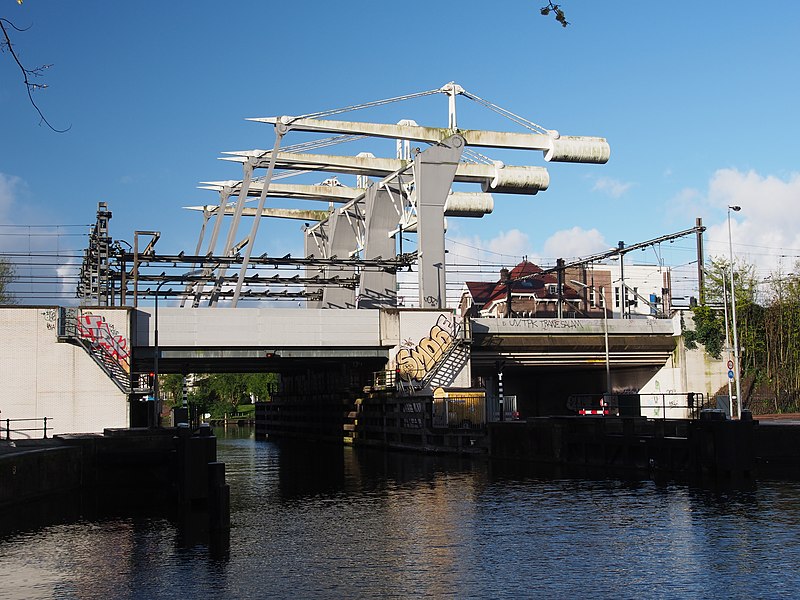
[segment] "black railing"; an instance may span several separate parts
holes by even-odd
[[[48,421],[52,421],[52,418],[42,417],[43,418],[29,419],[4,419],[4,431],[6,440],[11,440],[11,434],[17,434],[23,432],[41,432],[44,439],[48,438],[47,433],[48,429],[52,430],[54,428],[48,426]],[[36,427],[20,427],[16,426],[12,429],[12,423],[38,423],[39,421],[43,425]],[[29,438],[33,436],[28,435],[23,437]]]
[[[681,393],[667,393],[576,394],[569,397],[567,404],[568,409],[579,415],[626,416],[643,416],[652,419],[698,419],[703,409],[716,407],[707,406],[705,395],[697,392]]]
[[[126,394],[131,394],[130,367],[127,352],[122,353],[117,340],[106,328],[92,325],[90,321],[83,323],[81,319],[85,316],[79,308],[61,308],[61,314],[58,325],[59,336],[61,340],[66,340],[81,346],[122,392]]]

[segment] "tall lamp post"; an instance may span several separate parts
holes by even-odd
[[[160,414],[159,391],[159,361],[160,355],[159,338],[158,315],[158,301],[160,290],[169,280],[166,276],[166,272],[162,272],[161,277],[163,278],[156,287],[154,306],[154,379],[153,385],[154,405],[154,421],[157,422],[156,416]],[[203,269],[194,269],[179,276],[181,280],[197,276],[203,274]]]
[[[725,355],[727,360],[730,361],[731,341],[729,327],[728,307],[727,278],[723,269],[723,302],[725,325]],[[727,381],[729,404],[729,414],[732,419],[734,414],[733,405],[733,397],[731,389],[731,377],[727,376]]]
[[[159,392],[159,357],[160,353],[159,342],[158,315],[158,298],[162,286],[167,283],[167,279],[163,279],[156,287],[154,306],[154,375],[153,388],[154,404],[150,418],[155,425],[159,422],[157,418],[160,413]]]
[[[731,298],[732,314],[732,323],[734,358],[734,372],[736,388],[737,406],[737,414],[740,419],[741,417],[742,406],[741,389],[739,348],[737,330],[736,306],[734,280],[734,258],[732,245],[731,222],[731,211],[737,212],[741,210],[741,206],[728,206],[728,211],[727,215],[729,235],[730,273]]]
[[[604,287],[599,287],[603,307],[604,323],[604,335],[605,357],[606,379],[606,394],[612,394],[611,384],[609,347],[608,328],[608,314]],[[597,289],[594,287],[575,280],[570,280],[570,282],[584,289]]]

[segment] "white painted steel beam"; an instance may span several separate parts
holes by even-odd
[[[444,208],[446,217],[468,217],[479,218],[493,212],[494,200],[491,194],[476,192],[451,192],[448,196]],[[265,208],[263,216],[294,219],[321,221],[331,213],[327,210],[316,210]],[[219,207],[215,205],[204,205],[202,206],[187,206],[182,208],[189,210],[202,212],[211,216],[219,214]],[[225,207],[222,213],[226,216],[233,216],[236,208],[231,204]],[[255,208],[244,207],[241,216],[255,216]],[[272,185],[268,195],[272,195]],[[351,190],[356,190],[359,188],[347,188]],[[287,196],[293,199],[298,197]]]
[[[346,202],[363,194],[365,189],[346,186],[313,185],[291,184],[281,184],[272,182],[269,187],[267,195],[271,197],[277,197],[339,202]],[[228,180],[226,181],[216,181],[202,182],[198,189],[203,189],[215,191],[221,191],[227,188],[231,189],[235,193],[239,193],[242,181]],[[260,196],[263,190],[263,181],[257,180],[251,182],[248,191],[248,196]]]
[[[484,191],[499,193],[520,193],[533,194],[547,189],[549,185],[549,174],[545,168],[534,166],[518,166],[506,165],[499,162],[492,165],[460,162],[457,166],[454,182],[477,183],[485,187]],[[366,156],[345,156],[293,153],[278,153],[275,167],[283,169],[317,170],[329,172],[377,177],[385,177],[410,167],[410,163],[404,160]],[[223,153],[230,155],[221,159],[241,163],[252,161],[255,168],[265,168],[269,162],[270,152],[263,150],[250,150]]]
[[[264,208],[261,217],[291,219],[309,221],[320,221],[329,217],[331,211],[323,210],[290,209],[282,208]],[[204,213],[217,214],[220,208],[215,205],[206,205],[204,206],[190,206],[182,208],[195,211],[203,211]],[[246,207],[241,211],[241,216],[252,217],[256,215],[256,209],[251,207]],[[225,207],[223,213],[226,217],[235,215],[235,207],[230,205]]]
[[[410,125],[385,124],[301,118],[287,116],[275,117],[252,118],[247,120],[272,124],[282,124],[296,130],[313,132],[351,134],[397,139],[405,139],[438,144],[456,132],[465,139],[467,146],[490,147],[512,149],[539,150],[543,152],[545,161],[605,164],[610,156],[610,148],[605,138],[586,136],[560,136],[556,131],[550,134],[524,133],[475,130],[458,130]]]

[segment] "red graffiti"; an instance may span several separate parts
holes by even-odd
[[[130,353],[128,347],[128,341],[124,336],[118,335],[117,331],[110,326],[101,315],[84,314],[79,316],[77,323],[77,328],[79,336],[89,341],[93,347],[103,349],[107,355],[119,362],[120,366],[127,372],[129,371],[128,361]]]

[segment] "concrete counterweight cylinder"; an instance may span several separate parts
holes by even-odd
[[[532,195],[547,189],[549,185],[549,174],[546,169],[539,167],[517,166],[508,166],[498,163],[496,167],[494,179],[482,183],[483,192],[522,194],[528,194]]]
[[[605,164],[610,156],[610,147],[605,138],[580,136],[561,136],[551,140],[551,147],[544,152],[544,159],[549,162],[561,162]]]
[[[444,216],[475,217],[480,217],[493,211],[494,203],[492,194],[472,192],[451,192],[447,197],[444,208]]]

